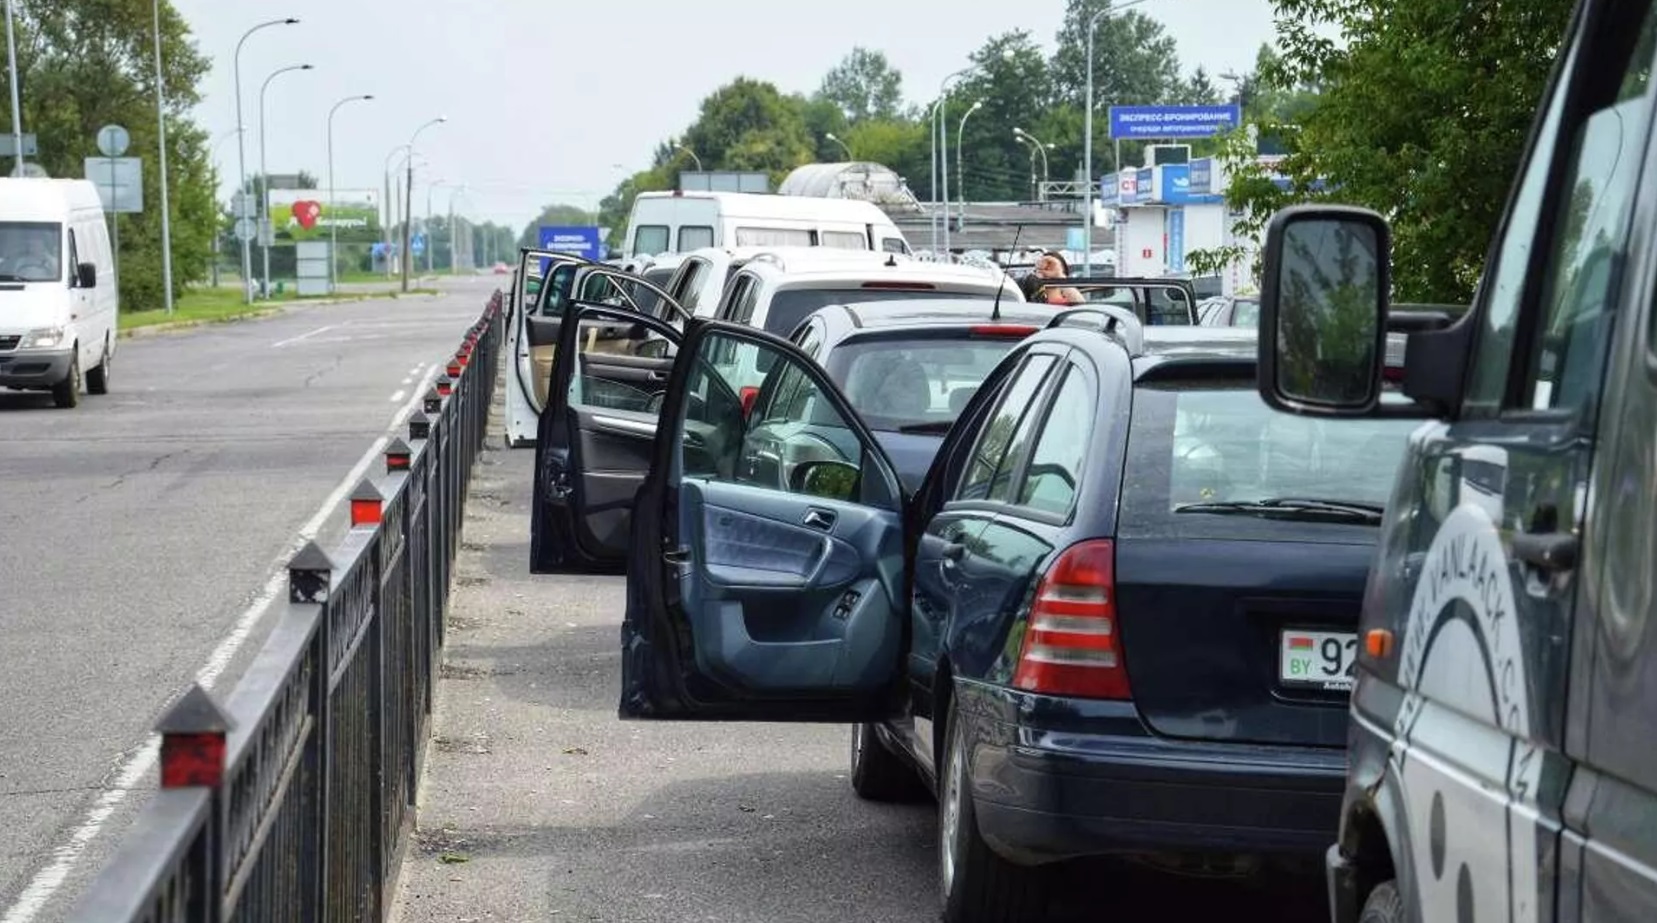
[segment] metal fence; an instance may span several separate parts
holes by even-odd
[[[76,909],[74,920],[89,923],[197,923],[201,921],[379,921],[385,918],[388,890],[413,825],[413,807],[426,744],[453,562],[459,541],[469,475],[484,441],[503,337],[501,295],[497,292],[431,391],[385,450],[385,474],[364,480],[350,497],[351,530],[332,554],[310,543],[289,563],[289,593],[269,639],[222,705],[198,685],[186,690],[159,723],[160,788]]]

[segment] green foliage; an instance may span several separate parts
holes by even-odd
[[[517,239],[516,247],[533,247],[538,245],[539,239],[538,229],[543,226],[578,226],[594,224],[595,215],[593,211],[568,204],[549,204],[543,208],[539,216],[527,224]]]
[[[1098,22],[1094,37],[1094,93],[1097,106],[1169,102],[1182,95],[1189,85],[1182,79],[1177,44],[1160,22],[1136,10],[1104,15]],[[1057,49],[1052,62],[1052,82],[1059,98],[1080,108],[1085,105],[1087,26],[1090,19],[1109,8],[1109,0],[1068,0],[1063,23],[1057,35]]]
[[[950,186],[952,198],[985,201],[1018,200],[1028,194],[1028,150],[1017,141],[1011,130],[1045,111],[1054,91],[1049,63],[1029,32],[1021,30],[994,36],[970,56],[978,71],[959,83],[950,96],[945,114],[950,156]],[[961,118],[978,102],[983,106],[967,119],[964,136],[961,132]],[[964,175],[955,175],[959,162]]]
[[[1393,220],[1393,298],[1403,301],[1464,303],[1470,299],[1498,221],[1570,13],[1570,4],[1559,0],[1508,0],[1470,5],[1459,0],[1274,0],[1282,57],[1262,63],[1261,81],[1275,89],[1317,87],[1316,104],[1292,115],[1299,128],[1281,169],[1294,185],[1286,196],[1246,175],[1227,194],[1256,227],[1286,201],[1327,197],[1374,208]],[[1332,26],[1345,40],[1340,45],[1323,35]],[[1313,189],[1318,179],[1328,184],[1328,194]]]
[[[82,177],[84,157],[99,155],[94,138],[99,128],[112,123],[127,127],[132,142],[127,156],[143,157],[145,212],[120,216],[122,308],[137,311],[161,306],[160,199],[153,43],[153,0],[14,0],[17,52],[24,131],[38,135],[40,154],[34,159],[54,177]],[[210,66],[193,44],[186,23],[167,0],[160,0],[164,89],[166,97],[174,294],[206,275],[216,222],[212,175],[203,135],[188,118],[199,99],[198,85]],[[9,75],[0,67],[0,99],[10,98]],[[0,126],[10,130],[10,106],[0,106]]]
[[[771,174],[774,182],[778,182],[793,168],[812,159],[817,143],[808,130],[799,98],[784,96],[772,83],[739,77],[706,98],[702,103],[698,120],[686,132],[681,142],[696,154],[707,169],[764,171]]]
[[[893,68],[883,52],[870,50],[860,46],[854,48],[842,61],[826,75],[815,97],[834,105],[841,113],[845,122],[856,124],[873,119],[894,120],[901,114],[902,98],[902,73]]]

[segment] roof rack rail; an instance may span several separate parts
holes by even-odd
[[[1047,324],[1047,329],[1084,326],[1069,321],[1086,316],[1100,318],[1094,329],[1117,340],[1125,347],[1131,356],[1143,355],[1144,349],[1144,326],[1131,311],[1113,306],[1100,305],[1070,308],[1055,315]]]

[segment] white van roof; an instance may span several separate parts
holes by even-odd
[[[872,223],[891,224],[891,220],[878,206],[870,202],[851,199],[837,199],[769,194],[690,191],[684,192],[656,191],[637,194],[636,201],[685,199],[715,201],[723,214],[738,217],[778,217],[804,220],[825,217],[840,217]]]
[[[73,210],[90,208],[103,209],[96,187],[85,179],[25,178],[0,177],[0,220],[22,222],[34,221],[64,223]]]

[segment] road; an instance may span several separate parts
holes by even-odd
[[[340,523],[319,511],[342,491],[347,477],[437,363],[446,360],[496,284],[493,277],[446,282],[445,295],[296,308],[275,317],[122,341],[108,396],[86,396],[76,411],[57,411],[45,396],[0,391],[0,463],[8,498],[0,508],[0,687],[6,710],[0,728],[0,922],[58,920],[154,784],[142,746],[161,708],[196,676],[227,686],[262,640],[257,615],[303,526],[333,531]]]
[[[849,730],[842,726],[621,722],[616,717],[620,662],[618,628],[626,596],[622,578],[530,577],[527,570],[532,451],[504,449],[497,434],[476,470],[468,512],[416,840],[406,857],[393,918],[398,923],[531,920],[754,923],[905,923],[937,919],[936,804],[880,805],[858,801],[847,782]],[[1254,886],[1171,878],[1137,867],[1085,866],[1069,870],[1068,895],[1055,917],[1061,920],[1327,920],[1322,883],[1316,879],[1278,880]]]

